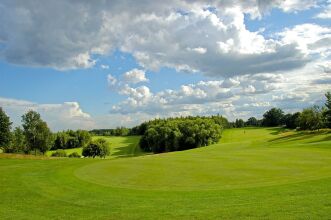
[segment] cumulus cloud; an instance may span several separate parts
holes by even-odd
[[[273,107],[280,107],[287,112],[294,112],[315,104],[322,105],[324,100],[323,94],[330,89],[331,83],[330,76],[323,67],[328,67],[329,62],[323,61],[317,61],[293,72],[273,73],[250,74],[219,80],[211,80],[182,85],[175,89],[166,89],[155,93],[145,85],[135,86],[121,83],[122,77],[108,76],[108,83],[120,94],[126,97],[123,101],[114,104],[108,114],[94,116],[85,112],[77,102],[67,102],[59,104],[41,104],[28,101],[4,98],[0,98],[0,104],[11,117],[17,126],[20,122],[20,116],[29,109],[38,110],[53,130],[58,130],[70,128],[75,129],[109,128],[119,126],[133,126],[150,119],[168,117],[194,115],[202,115],[221,114],[232,120],[236,118],[242,118],[246,119],[252,116],[261,117],[265,111]]]
[[[321,12],[316,15],[315,18],[326,19],[331,19],[331,1],[329,0],[327,1],[328,3]]]
[[[59,104],[42,104],[19,100],[0,98],[0,104],[13,115],[20,115],[30,108],[41,112],[53,129],[66,128],[78,128],[113,127],[117,125],[129,126],[154,117],[159,117],[202,114],[223,114],[232,119],[238,117],[259,116],[267,109],[273,106],[283,107],[288,110],[295,110],[318,102],[325,91],[330,88],[331,27],[317,24],[301,24],[267,35],[261,31],[251,31],[246,26],[245,19],[260,19],[274,8],[290,13],[317,7],[320,1],[312,0],[270,0],[266,1],[252,0],[245,1],[239,0],[211,1],[195,0],[143,1],[144,3],[125,0],[103,1],[69,1],[65,0],[51,1],[17,0],[5,0],[0,2],[0,59],[19,65],[50,67],[61,70],[84,68],[90,68],[96,65],[98,56],[107,56],[117,50],[131,54],[140,65],[139,69],[133,69],[117,77],[108,73],[107,80],[110,87],[125,99],[114,104],[107,115],[93,116],[84,112],[77,102],[67,102]],[[146,70],[156,71],[164,67],[174,68],[179,71],[200,72],[213,78],[156,92],[143,83],[147,83]],[[316,17],[321,18],[328,18],[330,1]],[[101,68],[107,70],[110,66],[103,64],[97,64]]]
[[[117,79],[113,76],[110,74],[108,74],[107,77],[107,81],[109,86],[112,87],[116,85],[117,83]]]
[[[162,67],[168,67],[184,71],[199,71],[208,75],[226,77],[251,73],[273,72],[301,67],[309,61],[304,52],[297,46],[297,42],[287,42],[274,38],[265,38],[261,33],[249,31],[246,27],[244,21],[244,15],[249,14],[252,19],[259,18],[273,8],[278,8],[289,13],[310,8],[316,6],[316,0],[281,0],[259,1],[255,0],[245,1],[236,1],[171,0],[166,2],[154,1],[148,1],[144,4],[127,0],[117,1],[42,1],[37,4],[33,1],[5,0],[0,3],[0,57],[8,62],[23,65],[52,67],[60,70],[93,67],[96,63],[95,55],[106,55],[117,49],[121,51],[131,53],[144,69],[157,70]]]
[[[16,127],[21,124],[21,120],[20,116],[26,113],[27,111],[32,110],[39,112],[44,120],[46,120],[50,127],[53,131],[64,129],[80,129],[82,128],[89,129],[95,126],[94,122],[89,114],[84,112],[80,107],[79,103],[75,102],[65,102],[61,104],[40,104],[28,101],[22,100],[13,99],[5,98],[0,97],[0,105],[9,115],[13,121]]]
[[[297,42],[297,48],[299,49],[307,55],[312,54],[319,54],[326,57],[330,54],[331,48],[331,27],[325,27],[315,24],[301,24],[296,26],[292,28],[287,28],[282,32],[277,35],[282,36],[282,40],[285,44],[289,44]]]
[[[148,80],[145,75],[145,71],[138,69],[135,68],[123,74],[123,81],[126,83],[131,84],[129,83],[135,84],[140,82],[144,82],[148,81]]]
[[[131,127],[157,116],[158,115],[152,116],[145,113],[134,113],[130,115],[118,114],[105,114],[94,116],[84,112],[77,102],[66,102],[59,104],[43,104],[22,100],[0,97],[0,105],[9,116],[11,121],[14,123],[13,126],[21,126],[21,116],[29,110],[33,110],[39,112],[43,120],[47,122],[52,131],[56,131],[70,129],[84,129],[88,130],[98,128],[114,128],[120,126],[126,126]]]
[[[185,84],[176,89],[168,89],[157,92],[153,92],[147,86],[140,86],[135,88],[128,85],[117,87],[117,92],[128,97],[126,99],[112,106],[110,113],[123,115],[144,114],[152,118],[157,117],[188,115],[198,115],[223,114],[231,120],[240,117],[248,119],[249,116],[261,117],[265,111],[272,107],[281,107],[287,112],[293,112],[312,105],[317,104],[322,105],[323,95],[329,88],[331,84],[330,77],[325,71],[329,64],[327,61],[316,61],[300,69],[287,72],[277,73],[269,73],[249,74],[218,80],[202,81],[195,83]]]

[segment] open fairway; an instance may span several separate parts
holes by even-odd
[[[108,139],[112,144],[112,153],[109,159],[62,159],[52,160],[10,159],[6,158],[0,159],[0,219],[330,219],[331,213],[331,134],[325,131],[313,133],[283,132],[277,128],[225,129],[220,143],[201,148],[191,150],[153,155],[143,155],[136,146],[139,137],[112,137]]]

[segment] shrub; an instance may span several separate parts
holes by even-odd
[[[85,157],[91,157],[95,158],[97,156],[101,157],[99,158],[104,158],[109,155],[110,155],[110,151],[108,142],[104,139],[99,139],[92,141],[90,144],[83,148],[82,155]]]
[[[60,149],[58,150],[57,150],[54,152],[53,152],[51,156],[54,157],[67,157],[67,155],[65,151]]]
[[[69,157],[72,158],[79,158],[82,156],[76,152],[71,152],[73,153],[69,154]]]

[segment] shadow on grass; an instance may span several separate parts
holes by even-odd
[[[132,157],[144,155],[144,152],[140,149],[139,144],[139,137],[134,137],[130,138],[126,138],[120,145],[124,145],[116,148],[116,152],[110,155],[116,158],[119,158]]]
[[[303,140],[310,139],[316,136],[329,134],[331,132],[327,131],[323,131],[305,131],[297,132],[293,134],[279,137],[270,140],[267,142],[275,142],[280,141],[287,142],[298,141]],[[331,140],[331,135],[319,140],[315,140],[310,142],[307,143],[310,143],[321,142]]]
[[[325,134],[330,134],[330,135],[319,140],[315,140],[308,143],[316,143],[328,141],[331,141],[331,133],[329,132]]]
[[[267,128],[268,131],[272,131],[271,132],[270,134],[275,135],[279,135],[281,133],[288,131],[288,129],[281,127],[275,127],[271,128]]]

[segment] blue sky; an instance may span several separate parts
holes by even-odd
[[[172,1],[167,4],[155,1],[151,2],[148,7],[128,1],[91,2],[74,2],[62,0],[57,2],[44,2],[33,8],[33,1],[2,1],[0,5],[0,104],[11,117],[15,125],[19,125],[21,115],[29,109],[39,111],[53,130],[72,129],[82,128],[86,129],[122,126],[132,126],[152,118],[187,115],[207,115],[220,113],[232,120],[236,118],[260,117],[264,111],[274,106],[282,107],[286,112],[293,112],[305,107],[323,102],[323,94],[330,88],[331,78],[331,1],[299,0],[276,1],[260,4],[254,1],[246,2],[221,3],[210,1],[209,5],[199,0],[189,3],[184,0]],[[64,18],[53,17],[60,12]],[[208,6],[213,10],[204,10]]]

